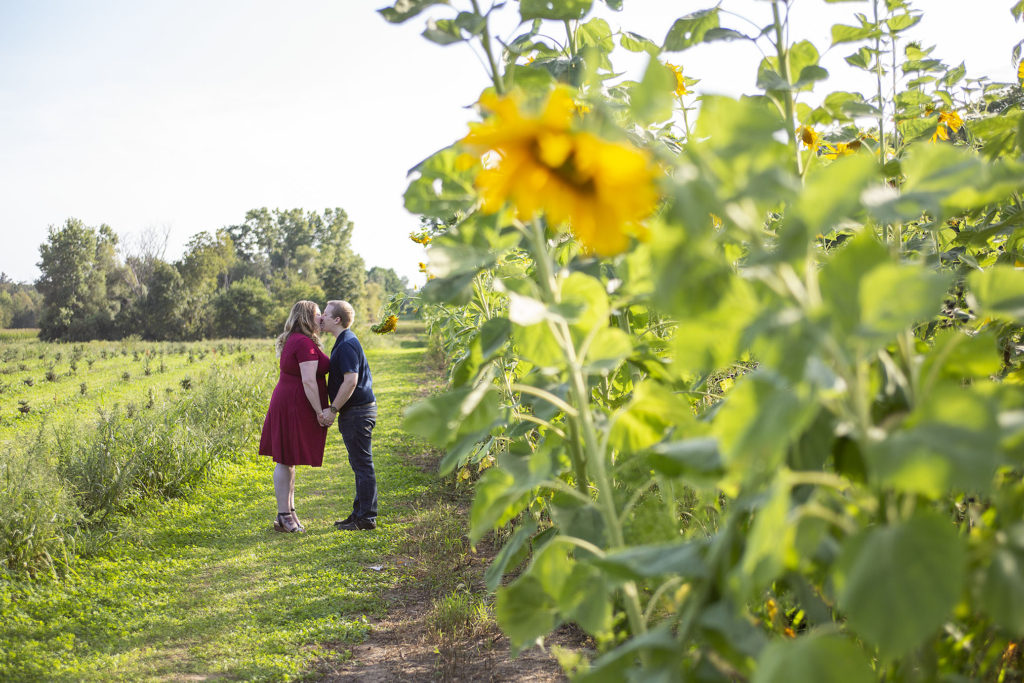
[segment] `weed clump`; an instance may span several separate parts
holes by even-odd
[[[45,455],[34,450],[25,457],[0,451],[0,501],[3,501],[4,514],[0,515],[0,566],[7,572],[27,574],[33,576],[43,573],[55,574],[70,563],[69,548],[72,544],[74,531],[82,516],[52,469],[45,463]]]

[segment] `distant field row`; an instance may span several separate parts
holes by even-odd
[[[188,342],[154,342],[135,339],[73,343],[42,342],[37,339],[37,330],[0,330],[0,443],[38,431],[45,422],[87,419],[118,407],[131,413],[147,410],[190,388],[215,366],[252,367],[254,376],[268,371],[277,374],[273,339],[229,339]],[[366,348],[395,343],[393,337],[379,337],[366,330],[357,330]],[[402,333],[422,333],[425,325],[418,321],[400,323]],[[326,350],[334,340],[328,336],[323,342]]]
[[[5,329],[0,329],[0,342],[6,342],[10,341],[36,339],[39,331],[38,328],[9,328]]]
[[[272,339],[222,340],[183,343],[179,342],[99,341],[75,344],[46,343],[35,340],[19,340],[4,343],[0,356],[0,441],[6,441],[38,430],[45,421],[77,419],[110,410],[116,405],[132,413],[162,404],[167,398],[188,390],[215,365],[252,366],[254,374],[263,374],[274,365]]]

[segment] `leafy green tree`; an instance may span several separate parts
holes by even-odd
[[[145,289],[148,285],[158,264],[166,261],[165,256],[170,233],[169,226],[162,229],[151,227],[121,243],[121,251],[124,257],[124,265],[131,271],[132,275],[129,280],[136,288],[136,293],[141,300],[145,295]]]
[[[60,229],[52,228],[47,242],[41,248],[39,291],[44,299],[41,336],[46,339],[119,338],[136,332],[155,339],[175,338],[194,339],[212,335],[260,336],[268,326],[276,328],[296,299],[310,299],[323,303],[329,298],[345,298],[363,313],[366,308],[366,277],[364,260],[350,249],[353,225],[341,208],[312,211],[263,208],[248,211],[242,223],[196,234],[189,240],[183,257],[172,266],[162,258],[166,240],[154,232],[143,235],[122,264],[117,257],[118,238],[107,225],[95,230],[72,218]],[[391,271],[380,270],[375,276],[380,280],[375,299],[380,304],[403,282]],[[9,291],[12,302],[0,301],[6,316],[13,319],[14,293]]]
[[[234,242],[226,227],[213,233],[205,231],[196,234],[188,242],[182,259],[175,264],[182,277],[182,305],[179,311],[182,327],[181,336],[186,339],[197,339],[211,334],[213,315],[212,303],[219,289],[224,290],[230,285],[232,272],[239,259]]]
[[[263,283],[255,278],[245,278],[237,282],[233,283],[213,300],[214,318],[211,327],[213,334],[219,337],[257,337],[266,336],[270,331],[268,320],[275,311],[275,303]]]
[[[366,294],[366,309],[369,317],[376,321],[384,308],[397,295],[406,295],[411,292],[407,278],[398,276],[393,269],[374,266],[367,271]],[[402,314],[409,313],[400,306],[396,308],[392,305],[389,310]]]
[[[6,291],[0,289],[0,328],[5,328],[9,327],[14,315],[14,303],[10,294]]]
[[[368,270],[367,275],[368,282],[375,282],[379,284],[384,292],[389,296],[398,293],[406,293],[409,289],[408,278],[398,276],[396,272],[391,268],[385,268],[378,266],[374,266]]]
[[[317,302],[322,308],[326,301],[326,297],[324,291],[317,283],[304,280],[299,275],[292,273],[275,279],[271,284],[272,297],[276,304],[275,310],[268,321],[268,325],[272,331],[282,326],[293,304],[301,300],[308,300]]]
[[[380,321],[382,312],[386,301],[386,297],[382,286],[377,282],[368,279],[365,286],[364,305],[364,313],[365,319],[375,323]]]
[[[343,296],[355,305],[363,299],[365,279],[363,260],[351,250],[351,238],[354,227],[342,208],[327,208],[321,213],[315,211],[270,209],[264,208],[247,211],[245,222],[223,229],[234,245],[236,258],[228,276],[233,280],[245,277],[256,277],[273,290],[281,291],[272,285],[273,280],[283,277],[289,282],[298,279],[308,282],[321,282],[328,297]],[[279,300],[281,306],[294,303]]]
[[[354,231],[354,225],[349,219],[346,212],[340,208],[328,209],[324,211],[322,218],[315,215],[311,220],[314,225],[315,240],[314,244],[317,248],[321,263],[333,260],[351,252],[351,238]]]
[[[185,254],[177,264],[178,269],[183,279],[183,285],[191,292],[205,291],[214,292],[218,286],[227,287],[229,283],[228,274],[238,258],[235,245],[227,228],[212,233],[205,231],[195,234],[186,244]]]
[[[183,318],[183,313],[186,301],[184,296],[185,290],[183,278],[175,267],[162,261],[158,261],[154,264],[143,309],[142,324],[143,333],[146,338],[156,340],[177,340],[185,337],[186,329]]]
[[[42,304],[42,297],[33,285],[16,283],[4,273],[0,272],[0,321],[6,321],[3,325],[15,328],[32,328],[38,325],[39,312]]]
[[[366,279],[365,264],[362,258],[351,249],[351,238],[355,227],[342,208],[325,209],[322,220],[317,223],[316,233],[317,261],[317,275],[328,299],[343,299],[348,301],[359,311],[365,310]]]
[[[28,285],[18,285],[11,295],[14,305],[14,312],[11,326],[15,328],[33,328],[38,326],[40,313],[42,308],[42,296],[34,286]]]
[[[43,296],[43,310],[40,320],[40,337],[45,340],[82,340],[110,336],[113,331],[113,321],[125,300],[126,292],[120,285],[124,278],[124,273],[117,270],[115,249],[118,239],[109,226],[102,225],[98,230],[84,225],[79,219],[69,218],[61,228],[50,227],[47,240],[40,248],[41,260],[38,265],[42,273],[36,285]],[[108,285],[113,285],[113,291],[109,291]]]
[[[231,226],[227,226],[224,230],[231,240],[237,256],[240,261],[252,263],[258,261],[264,252],[263,246],[266,241],[265,234],[269,230],[270,218],[268,210],[264,208],[257,210],[250,210],[247,214],[243,223]]]
[[[366,281],[365,277],[364,262],[361,256],[350,252],[336,260],[322,265],[320,273],[320,280],[327,299],[342,299],[350,302],[357,311],[363,311],[365,307],[364,301]]]
[[[316,228],[315,223],[319,222],[319,216],[313,212],[307,214],[301,209],[292,209],[287,211],[275,210],[273,214],[273,226],[267,236],[266,248],[272,269],[276,272],[288,271],[309,277],[313,275],[313,263],[316,253],[314,246],[316,242]]]
[[[140,306],[145,302],[146,284],[139,279],[132,267],[119,261],[117,255],[118,237],[109,226],[103,225],[100,229],[100,238],[97,253],[97,267],[104,272],[107,297],[106,311],[97,318],[98,331],[88,338],[99,337],[117,339],[140,332],[142,311]],[[156,260],[151,260],[146,266],[144,272],[150,273]],[[104,316],[109,316],[109,323]]]

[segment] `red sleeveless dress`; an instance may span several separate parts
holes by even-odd
[[[280,377],[272,395],[262,431],[258,454],[271,456],[275,462],[290,466],[301,465],[321,467],[328,429],[320,425],[304,391],[299,366],[300,362],[317,361],[316,378],[321,408],[326,408],[328,404],[325,376],[329,368],[329,359],[310,338],[300,333],[293,333],[286,342],[280,358]]]

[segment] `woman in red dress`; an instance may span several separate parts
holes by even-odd
[[[322,424],[322,412],[328,403],[325,376],[329,368],[329,358],[321,351],[319,334],[322,313],[317,304],[310,301],[299,301],[292,307],[282,333],[277,339],[277,350],[280,360],[280,376],[272,396],[261,434],[259,454],[271,456],[276,463],[273,476],[278,512],[274,527],[279,532],[300,532],[305,530],[295,514],[294,499],[295,465],[321,467],[328,428]]]

